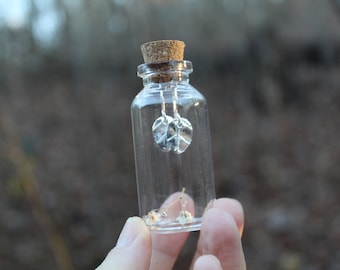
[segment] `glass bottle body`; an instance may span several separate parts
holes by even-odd
[[[212,160],[209,121],[207,103],[203,95],[189,84],[188,75],[192,72],[190,61],[173,61],[159,65],[145,64],[138,67],[138,75],[143,78],[144,88],[134,99],[131,106],[136,172],[140,214],[150,229],[161,233],[165,233],[200,230],[201,218],[205,210],[215,198],[214,176]]]

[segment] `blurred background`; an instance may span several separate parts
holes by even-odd
[[[340,268],[340,0],[143,0],[0,0],[0,266],[1,270],[94,269],[114,244],[127,217],[138,214],[129,104],[143,86],[136,74],[136,68],[142,61],[139,44],[156,39],[181,39],[187,44],[185,58],[192,61],[195,68],[190,82],[208,98],[210,113],[217,195],[237,198],[244,205],[246,220],[243,242],[248,269],[308,270]],[[173,269],[187,269],[197,236],[194,232]]]

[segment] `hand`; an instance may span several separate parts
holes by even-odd
[[[190,269],[197,270],[245,270],[246,266],[243,253],[241,241],[241,237],[244,225],[244,218],[242,206],[236,200],[224,198],[215,201],[212,207],[204,215],[202,221],[202,225],[195,255]],[[162,234],[150,233],[143,220],[137,217],[133,217],[128,219],[121,233],[116,246],[109,253],[103,262],[96,270],[112,270],[116,269],[141,270],[171,270],[181,249],[190,233]]]

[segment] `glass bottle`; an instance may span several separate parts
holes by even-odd
[[[142,78],[144,87],[133,100],[131,107],[136,173],[140,215],[144,220],[149,229],[161,233],[167,233],[200,230],[202,215],[215,198],[215,193],[208,111],[207,102],[203,95],[189,84],[189,74],[193,71],[191,62],[184,60],[140,64],[137,69],[137,75]]]

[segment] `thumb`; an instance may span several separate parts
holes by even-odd
[[[113,248],[102,263],[102,264],[97,267],[96,270],[107,270],[122,269],[141,270],[145,270],[149,269],[151,254],[152,247],[151,240],[151,236],[149,231],[144,223],[140,218],[136,217],[132,217],[127,220],[117,242],[116,247]]]

